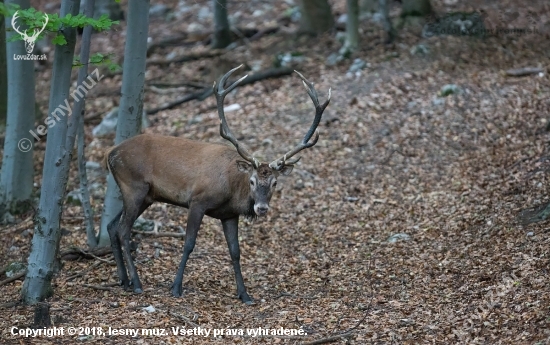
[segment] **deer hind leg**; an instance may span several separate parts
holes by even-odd
[[[127,270],[124,264],[122,253],[121,244],[118,235],[120,224],[120,219],[122,214],[122,210],[108,225],[107,228],[111,242],[111,246],[117,267],[118,276],[120,280],[120,285],[124,287],[125,290],[127,290],[129,286],[129,282],[128,277]]]
[[[127,189],[126,186],[120,186],[123,197],[124,208],[119,222],[120,224],[120,228],[118,234],[119,240],[122,244],[124,258],[128,267],[128,271],[130,278],[130,284],[135,293],[141,293],[143,292],[141,283],[134,263],[131,254],[130,244],[131,230],[136,219],[150,206],[152,202],[148,197],[149,185],[146,183],[141,183],[138,185],[133,185]]]

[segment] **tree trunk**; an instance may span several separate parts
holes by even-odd
[[[227,0],[213,0],[214,14],[214,29],[212,43],[212,48],[224,48],[228,46],[231,42],[231,34],[228,20],[227,9]]]
[[[332,30],[334,26],[334,19],[331,10],[331,8],[327,0],[300,0],[299,4],[300,4],[301,17],[300,22],[300,32],[314,35],[323,33]]]
[[[61,108],[67,104],[70,96],[71,74],[76,38],[76,28],[65,27],[61,32],[65,36],[67,43],[62,46],[56,45],[55,50],[49,104],[49,111],[50,117],[57,117],[54,125],[50,127],[46,145],[40,201],[37,212],[35,228],[25,281],[22,290],[22,297],[25,303],[32,304],[39,302],[53,294],[53,289],[51,284],[54,273],[59,266],[57,259],[61,232],[60,227],[60,220],[68,176],[70,157],[74,142],[70,143],[67,136],[68,126],[68,118],[72,111]],[[61,4],[60,17],[64,17],[69,14],[76,16],[79,11],[79,0],[63,0]],[[77,113],[70,117],[72,123],[70,131],[76,130]],[[34,102],[28,102],[34,106]]]
[[[122,95],[119,110],[116,133],[115,145],[140,133],[142,120],[144,79],[146,64],[148,26],[149,0],[131,0],[128,7],[128,16],[127,35],[125,43],[123,71]],[[108,246],[110,242],[107,226],[123,208],[119,189],[110,173],[109,173],[107,190],[99,237],[99,246]]]
[[[358,26],[359,20],[359,11],[358,0],[346,0],[347,8],[346,34],[346,40],[344,46],[340,52],[341,55],[346,56],[358,49],[359,34],[359,30]]]
[[[94,2],[93,19],[99,19],[103,15],[107,15],[109,19],[114,20],[112,21],[119,20],[124,20],[124,14],[122,10],[119,2],[112,0],[95,0]],[[82,11],[86,6],[87,0],[81,0],[80,5]]]
[[[410,16],[426,16],[432,12],[432,8],[429,0],[402,0],[402,10],[401,17]]]
[[[386,37],[385,42],[388,43],[392,43],[394,39],[396,34],[389,16],[389,10],[388,1],[390,0],[379,0],[379,6],[380,14],[382,15],[383,27],[386,34]]]
[[[29,132],[33,127],[35,118],[35,84],[34,61],[14,60],[13,55],[26,55],[26,51],[24,41],[19,40],[7,43],[5,56],[7,61],[8,83],[7,96],[9,100],[2,166],[0,177],[0,217],[6,212],[20,213],[25,211],[29,207],[33,186],[33,152],[32,148],[34,139]],[[17,4],[24,9],[30,6],[29,0],[23,0],[13,1],[6,1],[6,5]],[[6,21],[6,25],[11,29],[11,21]],[[14,34],[13,30],[9,31],[8,38]],[[7,74],[1,73],[0,78],[4,79]]]
[[[361,14],[370,13],[370,14],[375,13],[378,11],[378,1],[376,0],[360,0],[359,3],[359,9]]]
[[[94,231],[93,212],[90,202],[90,198],[89,194],[85,163],[86,161],[84,148],[85,144],[84,131],[84,120],[85,100],[86,94],[77,100],[74,105],[74,112],[81,115],[79,121],[75,124],[79,127],[76,134],[78,137],[78,167],[82,205],[86,225],[87,243],[90,248],[97,247],[97,238]],[[88,74],[88,65],[92,32],[92,26],[86,26],[83,30],[80,55],[80,61],[82,65],[79,70],[77,85],[82,85]],[[86,0],[83,14],[91,19],[94,15],[95,0]],[[73,136],[69,141],[75,141]]]
[[[7,77],[6,42],[5,21],[5,17],[0,15],[0,127],[5,127],[7,114]],[[4,3],[4,0],[0,0],[0,3]]]

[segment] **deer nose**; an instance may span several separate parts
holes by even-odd
[[[265,204],[255,205],[255,211],[258,216],[262,216],[266,214],[269,209],[269,206]]]

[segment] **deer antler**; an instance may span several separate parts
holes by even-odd
[[[45,28],[49,20],[49,18],[47,14],[44,14],[45,18],[45,20],[44,24],[40,30],[36,29],[34,29],[33,34],[30,38],[31,39],[36,39],[41,32],[44,31]]]
[[[215,81],[213,87],[217,102],[218,114],[221,122],[220,125],[220,135],[224,138],[232,143],[241,157],[252,164],[257,169],[259,165],[259,161],[251,155],[245,147],[241,145],[230,130],[225,117],[223,104],[226,95],[238,86],[248,75],[246,75],[235,82],[225,90],[224,85],[227,80],[235,71],[243,66],[242,63],[241,65],[231,70],[221,77],[216,87]]]
[[[298,145],[278,159],[275,160],[268,165],[273,169],[280,170],[286,165],[287,166],[296,164],[301,158],[301,157],[291,160],[289,159],[304,149],[314,146],[317,142],[319,138],[319,134],[316,130],[320,122],[323,112],[330,102],[331,96],[331,89],[329,88],[327,100],[321,105],[318,99],[318,95],[312,83],[307,80],[301,73],[295,71],[302,80],[303,84],[315,107],[316,113],[312,125],[302,140]],[[309,141],[315,132],[314,140],[310,142]]]
[[[23,38],[25,40],[26,40],[30,37],[26,34],[26,30],[23,32],[20,31],[18,26],[16,26],[16,21],[19,16],[18,15],[18,11],[13,15],[11,23],[13,30],[20,34]]]

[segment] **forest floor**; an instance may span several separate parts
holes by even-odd
[[[276,53],[301,53],[303,60],[295,67],[314,83],[323,101],[332,87],[332,101],[325,112],[317,145],[304,153],[302,161],[274,195],[268,216],[253,222],[240,220],[241,263],[247,289],[256,304],[248,307],[235,298],[234,274],[219,221],[205,218],[184,276],[184,298],[171,297],[169,290],[181,257],[183,238],[134,236],[139,245],[135,255],[145,293],[136,295],[111,284],[118,282],[112,256],[64,262],[63,268],[54,280],[54,296],[47,300],[55,327],[95,327],[70,336],[28,338],[10,335],[11,326],[23,328],[33,323],[34,306],[3,307],[0,318],[0,343],[5,344],[176,344],[180,343],[203,344],[298,344],[345,333],[336,343],[345,344],[459,344],[550,344],[550,222],[526,223],[523,210],[540,207],[548,201],[550,157],[548,123],[550,119],[549,31],[526,34],[501,34],[481,39],[449,36],[421,38],[419,27],[406,27],[392,46],[384,45],[380,28],[369,21],[362,23],[361,49],[353,56],[369,63],[360,73],[346,73],[352,61],[326,67],[325,58],[341,46],[332,36],[299,40],[284,31],[239,46],[217,58],[162,66],[150,64],[146,76],[145,106],[148,110],[196,90],[184,88],[162,93],[152,84],[191,81],[209,84],[222,73],[243,62],[269,68]],[[227,105],[237,103],[241,109],[226,114],[232,130],[267,162],[287,151],[303,137],[314,114],[311,102],[296,75],[249,84],[226,98]],[[144,131],[220,143],[215,100],[211,97],[148,116],[150,126]],[[1,228],[0,262],[26,261],[32,243],[31,214],[17,218],[18,224]],[[107,76],[89,93],[86,115],[104,114],[119,102],[121,75]],[[68,205],[63,211],[61,251],[74,246],[87,249],[81,207]],[[186,224],[187,210],[156,203],[142,217],[158,221],[160,231],[175,232]],[[550,7],[542,1],[529,2],[485,2],[486,12],[499,13],[534,11],[543,25],[550,19]],[[173,22],[153,19],[149,35],[155,41],[186,31],[189,21],[184,17]],[[229,9],[231,14],[240,9],[251,26],[268,27],[287,5],[283,2],[257,18],[252,5]],[[100,163],[113,138],[93,138],[91,131],[101,117],[87,123],[87,159]],[[125,21],[118,31],[96,35],[94,49],[122,55]],[[46,112],[53,53],[37,76],[37,101]],[[0,287],[0,304],[19,300],[22,279]],[[199,45],[158,49],[149,59],[163,59],[168,53],[178,56],[203,49]],[[271,335],[255,337],[246,333],[259,328],[301,330],[303,336]],[[538,66],[546,72],[522,77],[506,76],[507,69]],[[97,329],[139,329],[139,335],[87,335]],[[40,186],[45,139],[36,146],[36,183]],[[478,9],[466,3],[453,7],[434,1],[437,11]],[[210,331],[210,335],[173,335],[175,328]],[[456,84],[461,92],[444,97],[437,96],[445,84]],[[103,203],[102,196],[92,199],[98,225]],[[411,49],[420,43],[430,50],[426,55],[411,55]],[[78,180],[73,166],[68,191],[78,189]],[[165,330],[167,335],[142,335],[140,329]],[[334,11],[342,13],[346,2],[337,0]],[[104,173],[91,182],[105,182]]]

